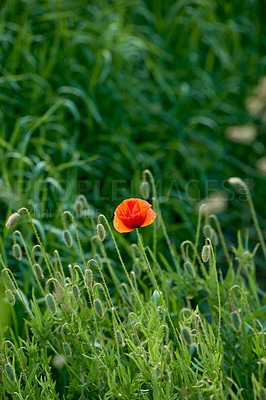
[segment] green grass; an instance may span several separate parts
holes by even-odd
[[[265,359],[264,327],[265,323],[265,294],[257,287],[254,257],[258,246],[252,251],[238,232],[238,246],[232,249],[234,257],[230,257],[221,230],[215,231],[209,224],[214,216],[206,215],[205,221],[199,216],[196,238],[193,242],[186,240],[181,244],[181,251],[172,247],[156,196],[154,191],[157,222],[163,227],[164,240],[170,244],[169,253],[153,252],[143,241],[142,232],[146,231],[151,235],[156,250],[158,226],[144,228],[133,235],[133,244],[127,243],[128,252],[122,257],[119,249],[123,234],[114,234],[112,224],[102,214],[98,216],[100,236],[87,236],[85,242],[80,241],[79,232],[90,214],[89,205],[81,198],[83,213],[77,219],[68,210],[64,215],[63,225],[66,248],[74,246],[76,255],[68,266],[64,261],[64,249],[51,255],[47,253],[29,213],[26,209],[19,209],[21,228],[15,231],[16,244],[21,246],[21,252],[14,253],[18,264],[23,266],[23,273],[14,274],[2,259],[1,279],[5,290],[5,300],[12,319],[12,328],[2,323],[1,336],[1,370],[0,391],[3,399],[13,398],[28,399],[153,399],[264,399]],[[32,249],[24,242],[22,232],[27,222],[36,234],[36,244]],[[223,246],[228,258],[227,273],[223,273],[216,263],[216,251]],[[90,239],[94,243],[89,260],[82,249]],[[93,231],[98,221],[90,218]],[[109,256],[112,249],[118,254],[114,259]],[[27,278],[29,285],[20,281]],[[70,239],[72,226],[74,235]],[[152,175],[146,171],[149,177],[153,180]],[[204,244],[202,251],[199,242]]]
[[[3,261],[2,268],[9,268],[14,275],[13,285],[4,273],[0,282],[0,344],[0,398],[41,399],[175,398],[186,399],[265,399],[262,389],[265,364],[263,328],[265,324],[265,202],[265,168],[261,162],[265,156],[265,132],[266,98],[261,77],[266,75],[266,38],[263,1],[164,0],[97,1],[79,0],[1,0],[0,11],[0,252]],[[148,167],[156,177],[149,200],[160,217],[151,227],[140,230],[145,249],[145,256],[135,233],[115,236],[120,251],[119,256],[108,228],[104,243],[96,238],[97,215],[104,214],[111,225],[114,210],[121,201],[130,197],[141,197],[140,184],[143,178],[141,171]],[[43,247],[39,247],[35,234],[24,216],[13,234],[4,227],[9,215],[23,207],[29,210]],[[82,277],[90,259],[96,259],[103,274],[92,264],[95,287],[90,289]],[[206,236],[212,240],[215,255],[206,264],[200,259]],[[253,126],[257,135],[245,142],[243,130],[237,138],[227,128]],[[49,311],[45,299],[49,291],[56,297],[57,310]],[[219,196],[220,211],[210,211],[210,197],[213,193]],[[234,189],[227,181],[234,175],[245,181]],[[44,285],[53,276],[62,284],[62,292],[51,283]],[[144,176],[152,183],[150,174],[146,172]],[[96,305],[98,317],[92,304],[97,298]],[[201,209],[202,200],[209,206]],[[81,206],[81,213],[72,217]],[[105,282],[111,297],[107,297]]]

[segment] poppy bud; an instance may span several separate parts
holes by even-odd
[[[93,274],[91,269],[86,269],[84,275],[84,281],[86,286],[91,287],[93,282]]]
[[[182,329],[182,334],[185,341],[187,345],[191,345],[192,343],[192,338],[190,329],[184,326]]]
[[[140,190],[141,188],[141,193],[142,197],[146,200],[150,197],[150,187],[148,182],[146,181],[142,181],[141,183]]]
[[[12,247],[12,251],[13,255],[16,260],[21,261],[22,257],[22,251],[21,247],[18,243],[14,243]]]
[[[63,238],[65,245],[69,248],[71,248],[73,243],[72,235],[71,234],[69,230],[68,229],[63,231]]]
[[[9,363],[5,365],[5,369],[8,377],[11,382],[15,382],[16,381],[16,377],[15,372],[11,364]]]
[[[67,356],[71,356],[72,355],[72,351],[70,346],[69,343],[65,342],[63,344],[63,348],[64,352]]]
[[[104,309],[102,303],[99,299],[95,299],[93,303],[94,304],[94,308],[96,313],[99,318],[103,318],[104,314]]]
[[[75,284],[72,286],[72,292],[74,297],[77,302],[78,302],[80,295],[79,287]]]
[[[193,278],[195,278],[195,271],[192,264],[190,263],[192,262],[186,261],[184,265],[185,270],[187,274]]]
[[[54,296],[50,293],[49,292],[46,296],[46,303],[48,307],[52,314],[56,314],[57,310],[56,302],[55,301]]]
[[[201,257],[203,262],[208,262],[208,261],[210,257],[210,246],[208,245],[204,245],[202,249]]]
[[[242,323],[238,312],[236,310],[231,313],[231,323],[235,331],[238,332],[242,329],[241,328]]]
[[[164,348],[165,354],[164,358],[165,356],[165,362],[168,364],[170,364],[172,360],[172,356],[170,351],[168,347],[168,346],[165,345]]]
[[[43,271],[40,265],[36,263],[33,267],[35,276],[38,279],[43,279],[44,277]]]
[[[99,223],[98,225],[97,223],[96,229],[98,238],[100,241],[104,241],[105,237],[105,229],[103,225],[104,224]]]
[[[6,223],[7,230],[8,229],[13,228],[17,223],[20,218],[20,215],[17,213],[13,213],[8,219]]]
[[[76,216],[81,217],[84,210],[83,202],[78,198],[77,198],[74,204],[74,212]]]

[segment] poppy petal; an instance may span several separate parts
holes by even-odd
[[[147,212],[146,218],[145,219],[141,226],[142,227],[148,226],[149,225],[153,223],[156,217],[156,213],[150,208]]]
[[[115,214],[113,222],[113,224],[116,230],[120,233],[132,232],[131,231],[135,228],[132,228],[132,229],[126,226],[119,218],[116,214]]]

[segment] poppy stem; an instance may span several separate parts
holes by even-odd
[[[145,250],[138,228],[136,228],[137,235],[139,244],[145,260],[153,280],[154,285],[156,289],[161,296],[164,308],[165,308],[167,315],[175,335],[177,342],[177,343],[181,344],[180,343],[177,332],[172,320],[166,304],[163,292],[160,289],[153,272],[149,261],[146,254]]]
[[[98,217],[98,222],[102,219],[105,223],[108,229],[114,244],[120,261],[128,280],[131,287],[140,304],[143,311],[146,317],[148,317],[147,313],[137,291],[136,290],[131,280],[125,265],[123,260],[119,249],[113,233],[108,221],[106,217],[102,214],[101,213]]]

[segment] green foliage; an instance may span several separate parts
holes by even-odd
[[[110,249],[108,245],[98,264],[96,252],[93,258],[79,265],[75,264],[77,258],[84,258],[83,254],[77,254],[71,265],[66,265],[57,251],[53,259],[47,252],[41,240],[37,238],[39,249],[47,266],[41,283],[34,271],[35,265],[29,257],[28,265],[35,280],[31,293],[23,293],[16,279],[2,259],[2,282],[19,301],[11,307],[22,314],[25,324],[19,336],[9,328],[0,341],[1,366],[0,389],[4,399],[17,393],[20,399],[74,399],[78,398],[103,399],[203,399],[263,399],[265,390],[263,384],[265,377],[265,295],[257,286],[254,270],[256,249],[251,253],[238,233],[238,248],[234,248],[235,259],[230,258],[227,272],[223,273],[216,265],[216,250],[224,241],[222,231],[218,229],[219,241],[215,244],[201,234],[202,222],[199,218],[195,242],[185,240],[181,246],[182,263],[176,250],[172,251],[167,258],[145,246],[141,235],[137,228],[136,243],[126,255],[126,265],[120,253],[119,244],[107,219],[101,214],[98,219],[105,230],[106,240],[111,238],[125,276],[118,283],[118,290],[111,293],[106,283],[112,278],[113,269],[108,268]],[[209,248],[210,256],[204,265],[201,260],[199,242],[202,238]],[[79,237],[79,226],[72,215],[66,212],[71,217],[78,244],[77,252],[82,252],[82,243]],[[156,200],[155,207],[166,242],[170,240]],[[130,264],[133,268],[137,261],[138,269],[137,273],[127,270]],[[153,234],[153,241],[158,239],[152,227],[147,227]],[[212,216],[207,216],[203,226],[210,222]],[[36,244],[30,253],[36,254]],[[31,215],[26,213],[32,225]],[[167,261],[170,256],[172,265]]]

